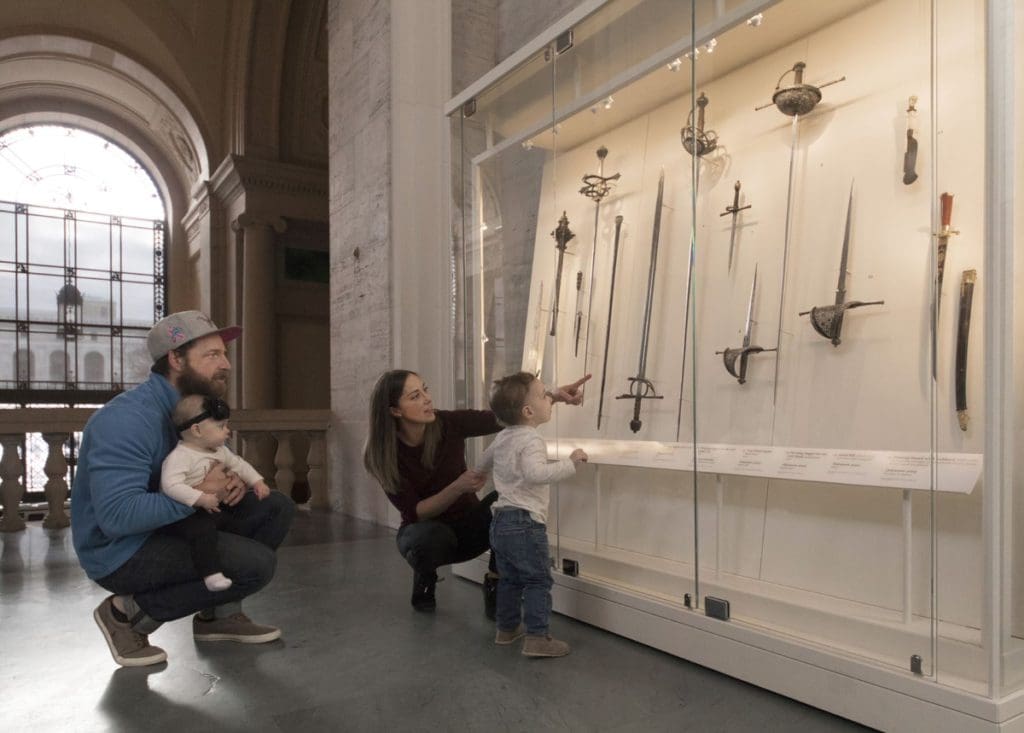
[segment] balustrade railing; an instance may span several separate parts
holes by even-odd
[[[331,416],[329,410],[239,410],[232,410],[233,447],[263,475],[268,484],[290,496],[297,481],[304,479],[310,488],[309,505],[312,510],[330,509],[325,442]],[[0,519],[0,531],[11,532],[25,529],[23,501],[29,488],[25,486],[24,446],[26,434],[38,432],[48,447],[44,470],[47,479],[43,488],[46,504],[43,526],[54,529],[68,527],[69,466],[63,447],[71,435],[82,430],[95,409],[75,408],[24,408],[0,410],[0,506],[4,510]]]

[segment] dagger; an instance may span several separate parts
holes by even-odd
[[[918,142],[914,136],[914,126],[917,113],[916,104],[917,100],[917,96],[910,96],[907,112],[908,119],[906,135],[907,137],[907,148],[904,156],[903,173],[903,183],[908,186],[918,179],[918,175],[915,170],[918,146]]]
[[[549,335],[556,336],[557,319],[563,261],[568,242],[576,236],[569,228],[569,221],[564,210],[563,214],[559,221],[558,226],[552,233],[556,241],[556,247],[558,251],[551,319]]]
[[[853,186],[851,182],[839,274],[834,305],[813,307],[808,311],[799,312],[800,316],[810,314],[811,324],[815,331],[832,342],[833,346],[837,347],[842,342],[840,338],[845,311],[865,306],[884,304],[884,300],[866,302],[862,301],[846,301],[846,285],[847,267],[850,239]]]
[[[720,217],[730,214],[732,215],[732,221],[729,251],[728,270],[731,271],[733,260],[734,247],[737,228],[737,218],[738,212],[752,207],[752,205],[747,205],[740,208],[739,203],[741,184],[738,179],[734,185],[734,197],[732,206],[727,206],[724,212],[720,213]]]
[[[940,195],[941,215],[941,229],[937,234],[937,274],[936,297],[936,312],[940,312],[941,297],[944,269],[947,247],[950,236],[961,233],[959,231],[951,228],[951,219],[953,204],[953,195],[945,192]]]
[[[715,353],[723,356],[723,363],[729,374],[736,378],[741,385],[745,383],[746,372],[749,355],[759,353],[776,351],[777,348],[766,349],[759,346],[751,346],[752,319],[757,283],[757,265],[755,269],[748,306],[742,347],[738,349],[730,348]],[[738,373],[736,369],[737,358],[740,363]]]
[[[960,429],[966,432],[969,419],[967,410],[966,391],[966,380],[970,324],[974,285],[976,280],[976,270],[971,269],[963,271],[961,280],[959,316],[956,351],[955,393],[956,409]]]

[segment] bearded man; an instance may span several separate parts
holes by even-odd
[[[123,666],[145,666],[166,661],[166,653],[147,639],[162,623],[194,614],[192,635],[199,641],[270,642],[280,637],[280,629],[255,623],[242,612],[241,600],[264,587],[274,575],[277,548],[286,535],[295,511],[291,499],[275,491],[261,501],[237,478],[215,465],[197,488],[220,498],[218,521],[218,556],[224,573],[234,581],[228,590],[209,591],[192,561],[187,541],[159,530],[196,511],[160,492],[161,464],[179,441],[171,413],[182,395],[195,394],[224,397],[231,368],[224,345],[241,336],[241,327],[219,328],[200,311],[185,311],[168,315],[149,330],[146,343],[154,363],[148,380],[114,398],[94,414],[85,426],[72,493],[71,509],[74,546],[82,567],[90,578],[112,593],[93,613],[115,661]]]

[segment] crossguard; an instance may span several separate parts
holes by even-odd
[[[628,378],[630,385],[628,393],[616,397],[616,399],[635,399],[633,419],[630,422],[630,427],[633,433],[638,432],[643,422],[639,419],[640,411],[641,401],[645,399],[663,399],[663,396],[657,395],[653,383],[648,379],[639,376]]]

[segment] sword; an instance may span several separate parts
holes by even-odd
[[[587,363],[589,356],[589,347],[590,329],[596,273],[597,243],[599,224],[599,214],[601,201],[609,194],[615,183],[619,180],[621,172],[610,176],[604,176],[603,172],[604,162],[608,154],[607,148],[602,145],[596,152],[599,163],[598,174],[585,174],[582,178],[584,185],[578,192],[595,202],[593,246],[591,261],[590,286],[587,310],[587,325],[584,351],[584,373],[587,373]],[[576,345],[578,357],[578,349],[579,329],[577,329]]]
[[[552,336],[556,335],[557,318],[564,256],[568,242],[576,236],[569,228],[569,221],[564,210],[563,214],[559,221],[558,226],[551,234],[555,238],[558,255],[556,270],[550,330],[548,335]]]
[[[884,304],[884,300],[864,302],[860,301],[845,301],[846,287],[847,265],[850,241],[853,183],[851,183],[838,282],[834,305],[814,307],[807,311],[799,312],[800,316],[810,314],[811,324],[815,331],[832,342],[833,346],[837,347],[842,342],[840,338],[845,311],[869,305],[879,305]]]
[[[953,203],[953,195],[945,192],[940,195],[941,213],[941,229],[937,234],[937,274],[936,297],[936,313],[940,313],[941,293],[947,247],[950,236],[959,234],[959,231],[951,228],[951,219]]]
[[[741,184],[738,179],[734,185],[734,197],[732,206],[727,206],[724,212],[720,213],[720,217],[731,214],[732,218],[729,252],[728,270],[731,271],[733,260],[734,247],[737,228],[737,218],[738,212],[752,207],[752,205],[747,205],[740,208],[739,203]]]
[[[574,356],[578,357],[579,342],[583,315],[581,302],[582,294],[582,288],[583,272],[578,270],[576,278],[576,312],[574,334]]]
[[[597,419],[597,429],[600,430],[603,411],[603,406],[607,373],[607,368],[613,307],[615,283],[621,226],[623,222],[623,216],[617,215],[615,221],[615,234],[613,248],[613,257],[609,293],[608,314],[606,324],[606,329],[600,391]]]
[[[752,320],[755,299],[757,280],[757,265],[755,269],[748,306],[742,348],[727,348],[722,351],[714,352],[718,355],[723,355],[723,362],[728,373],[738,380],[740,385],[745,384],[748,359],[751,354],[776,351],[778,347],[769,349],[751,344],[751,340],[753,319]],[[739,370],[735,369],[737,360],[739,360]]]
[[[660,399],[664,397],[657,395],[653,384],[646,376],[646,366],[655,284],[664,187],[664,168],[660,172],[652,238],[648,282],[642,328],[642,335],[637,376],[628,378],[630,385],[627,393],[616,397],[616,399],[634,399],[633,418],[630,422],[630,428],[635,434],[641,428],[640,411],[642,399]]]
[[[972,269],[963,271],[961,280],[958,330],[956,350],[955,397],[957,415],[960,429],[966,432],[969,419],[967,410],[966,389],[967,363],[971,314],[974,286],[976,279],[976,271]]]
[[[918,142],[914,136],[914,127],[917,114],[916,104],[917,100],[917,96],[910,96],[907,111],[907,147],[904,155],[903,172],[903,184],[910,185],[919,178],[915,170],[918,146]]]

